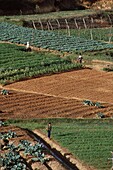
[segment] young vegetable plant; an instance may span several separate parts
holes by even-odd
[[[7,153],[4,155],[5,156],[1,158],[2,166],[4,169],[5,170],[26,170],[26,166],[23,161],[21,157],[18,152],[15,152],[11,151]]]
[[[8,139],[17,137],[16,132],[11,131],[10,129],[8,132],[9,133],[6,133],[2,135],[1,134],[1,139]]]
[[[25,140],[22,140],[20,146],[22,148],[24,148],[24,154],[27,155],[25,156],[30,155],[34,157],[30,160],[35,161],[41,161],[39,162],[43,163],[49,159],[45,158],[44,149],[45,149],[42,144],[38,143],[37,143],[34,145],[32,145],[29,141]]]
[[[2,126],[6,126],[8,124],[6,122],[0,121],[0,128]]]
[[[83,103],[84,105],[95,106],[99,108],[103,108],[105,106],[100,105],[102,104],[98,102],[93,102],[89,100],[84,100]]]
[[[4,95],[8,95],[9,93],[6,89],[2,89],[4,90],[1,90],[1,94]]]

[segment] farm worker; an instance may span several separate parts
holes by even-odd
[[[30,44],[31,43],[27,42],[26,47],[26,51],[31,51]]]
[[[50,138],[51,134],[52,127],[51,123],[48,123],[48,125],[46,129],[48,134],[48,138]]]
[[[78,57],[78,60],[76,60],[80,63],[82,63],[83,57],[82,58],[81,53]]]

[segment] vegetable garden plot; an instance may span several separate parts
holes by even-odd
[[[49,150],[46,149],[43,144],[32,137],[31,136],[30,132],[27,131],[27,130],[12,126],[2,126],[0,127],[1,137],[5,136],[5,134],[8,134],[9,129],[14,133],[16,134],[16,138],[15,136],[13,137],[7,136],[7,144],[4,139],[1,142],[1,156],[0,160],[1,160],[0,168],[4,167],[4,170],[18,169],[21,170],[36,170],[37,168],[37,167],[41,170],[47,170],[48,168],[48,167],[52,169],[58,169],[58,166],[61,170],[65,170],[65,168],[50,154]]]
[[[82,29],[70,29],[70,32],[71,36],[84,38],[85,39],[92,40],[101,41],[110,42],[108,43],[113,42],[113,28],[109,27],[111,28],[98,28]],[[67,34],[65,29],[61,30],[59,30],[60,35],[61,34],[65,34],[65,35]]]
[[[2,22],[1,24],[0,22],[0,33],[1,31],[0,40],[3,41],[7,41],[20,44],[26,44],[28,40],[32,46],[39,47],[46,49],[51,49],[61,51],[71,52],[82,51],[93,51],[97,50],[108,49],[113,48],[113,46],[112,44],[108,44],[104,42],[100,41],[91,40],[87,40],[87,39],[74,36],[59,35],[55,33],[47,31],[39,30],[35,30],[31,28],[26,28],[17,26]]]
[[[56,73],[69,70],[74,69],[82,68],[82,65],[74,63],[73,63],[70,61],[59,57],[59,56],[48,53],[42,52],[35,53],[37,52],[26,53],[23,47],[18,46],[9,44],[0,44],[0,51],[1,49],[0,56],[0,82],[1,84],[5,84],[9,83],[23,79],[39,76],[46,74],[46,75],[49,74]]]

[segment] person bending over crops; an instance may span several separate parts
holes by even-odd
[[[78,63],[82,63],[83,59],[82,55],[80,54],[78,57],[77,61]]]
[[[31,48],[29,42],[27,42],[26,46],[26,50],[27,52],[31,51]]]

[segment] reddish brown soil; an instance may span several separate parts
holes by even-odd
[[[93,69],[84,69],[82,70],[48,76],[43,77],[25,81],[23,81],[8,85],[5,88],[9,89],[10,94],[7,96],[0,95],[0,107],[1,111],[6,113],[1,114],[1,118],[25,118],[23,119],[32,118],[39,118],[58,117],[81,118],[95,118],[98,112],[102,112],[107,116],[113,116],[113,73],[107,72],[98,71]],[[86,106],[82,103],[85,98],[94,102],[100,102],[105,108],[98,108],[94,106]]]

